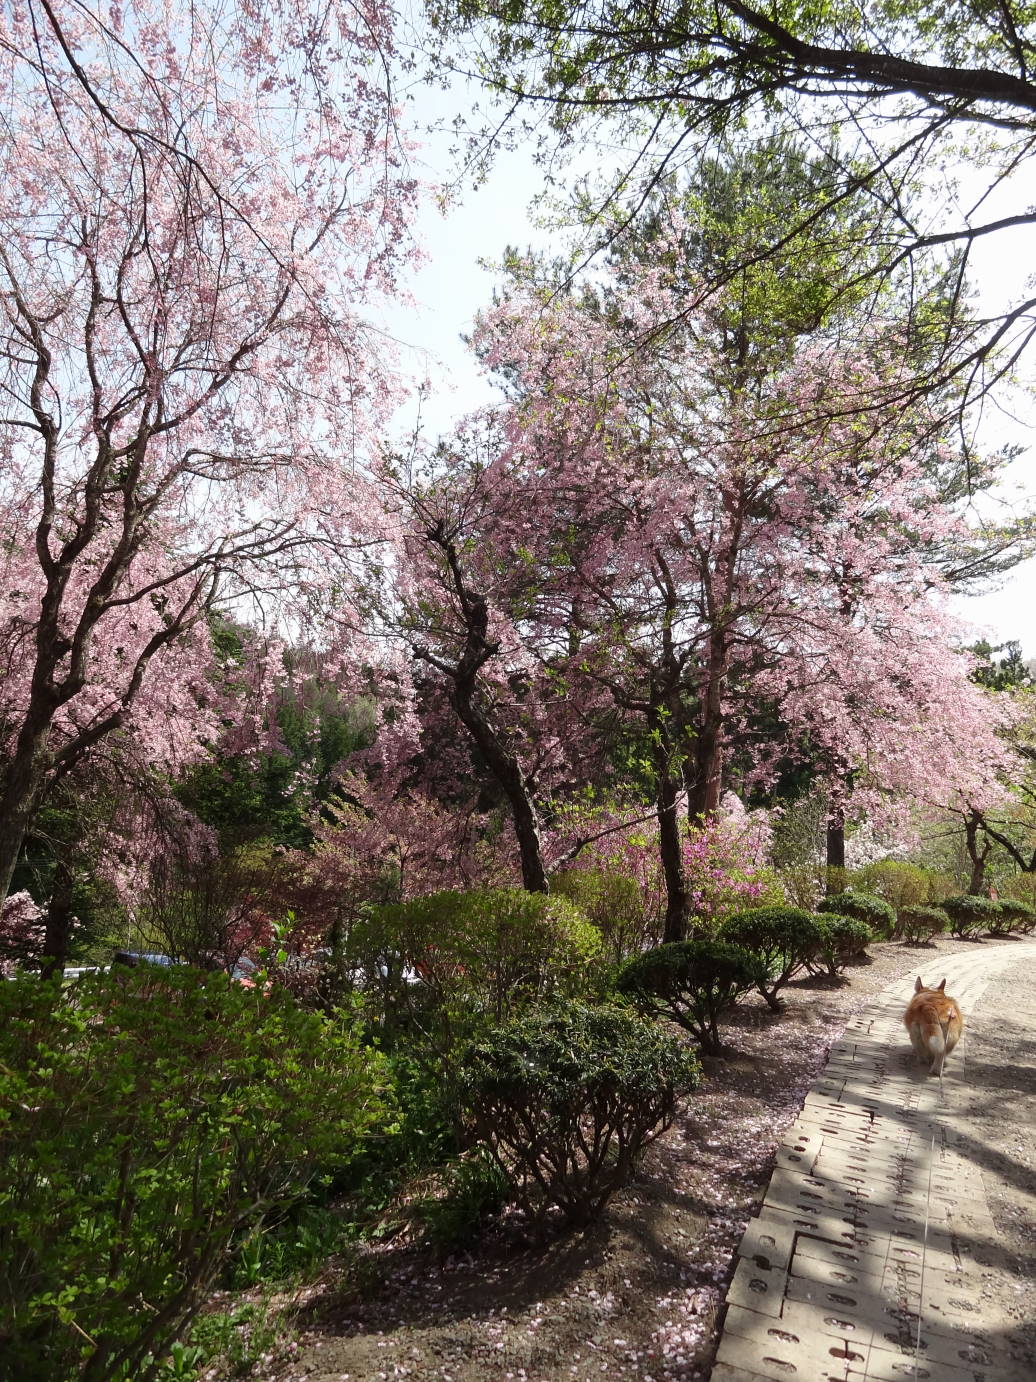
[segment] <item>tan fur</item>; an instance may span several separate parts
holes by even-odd
[[[963,1029],[963,1018],[957,1001],[945,994],[945,977],[936,989],[925,988],[919,976],[915,984],[915,995],[906,1009],[904,1020],[914,1052],[922,1063],[930,1063],[929,1074],[940,1075],[946,1058],[957,1044]]]

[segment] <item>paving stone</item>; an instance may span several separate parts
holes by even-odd
[[[760,1317],[756,1320],[749,1319],[750,1312],[738,1310],[728,1312],[716,1362],[730,1368],[734,1377],[761,1377],[782,1382],[847,1382],[849,1358],[832,1355],[828,1346],[840,1347],[827,1339],[787,1338],[780,1336],[793,1333]],[[770,1335],[769,1328],[781,1332]]]
[[[743,1236],[712,1382],[795,1377],[800,1382],[992,1382],[1036,1382],[1009,1357],[1010,1316],[988,1299],[988,1273],[970,1259],[970,1244],[996,1237],[981,1174],[965,1157],[966,1143],[953,1126],[954,1107],[968,1107],[964,1052],[939,1081],[927,1077],[909,1054],[902,1026],[903,985],[846,1029],[778,1150],[775,1169],[764,1205]],[[953,957],[921,971],[925,983],[936,983],[945,970],[949,988],[968,1013],[979,999],[993,970],[1023,957],[1022,950]],[[915,1360],[919,1316],[921,1349]]]

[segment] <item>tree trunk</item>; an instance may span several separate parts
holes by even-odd
[[[49,756],[50,716],[30,715],[24,724],[5,774],[0,802],[0,899],[6,898],[23,843],[33,821],[45,788]]]
[[[987,860],[993,842],[987,838],[984,847],[979,847],[978,836],[981,825],[981,818],[978,812],[970,811],[965,819],[965,831],[967,852],[971,865],[971,872],[968,890],[969,894],[983,895],[985,888],[985,872]]]
[[[691,760],[688,787],[688,818],[693,821],[713,819],[717,814],[722,793],[723,749],[723,726],[722,689],[727,670],[727,645],[722,633],[717,633],[710,639],[708,672],[702,700],[700,721]]]
[[[843,890],[845,883],[846,854],[845,849],[845,816],[844,809],[841,805],[833,807],[827,823],[826,840],[826,857],[825,892],[829,896]]]
[[[688,907],[689,902],[683,866],[682,835],[678,809],[679,784],[672,774],[667,755],[664,763],[658,763],[657,815],[659,826],[659,847],[667,898],[663,938],[665,943],[681,941],[686,937]]]
[[[549,884],[543,861],[538,812],[523,769],[516,755],[505,749],[488,718],[476,703],[473,684],[459,678],[453,682],[451,698],[458,716],[469,731],[508,799],[519,848],[523,886],[527,891],[549,893]]]
[[[67,963],[74,917],[72,912],[74,881],[74,874],[68,863],[63,859],[58,861],[55,871],[52,892],[46,916],[42,971],[44,979],[63,971]]]
[[[845,824],[844,813],[841,808],[836,808],[828,819],[826,835],[826,865],[829,870],[845,870]]]

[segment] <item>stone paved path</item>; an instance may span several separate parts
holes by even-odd
[[[967,1035],[948,1061],[942,1084],[914,1064],[901,1019],[913,982],[900,980],[847,1028],[778,1151],[777,1165],[759,1215],[750,1223],[742,1240],[712,1382],[751,1382],[755,1378],[800,1382],[909,1382],[1036,1382],[1032,1359],[1020,1364],[1011,1311],[1013,1284],[991,1272],[980,1246],[996,1239],[982,1172],[970,1153],[977,1127],[967,1123],[975,1093],[968,1084]],[[1036,943],[1025,943],[931,961],[917,971],[929,985],[947,975],[947,992],[959,1000],[966,1019],[982,1020],[982,998],[990,979],[1007,966],[1026,981],[1019,986],[1036,1031]],[[976,1246],[988,1265],[983,1269],[975,1259]],[[1033,1061],[1033,1044],[1019,1058]]]

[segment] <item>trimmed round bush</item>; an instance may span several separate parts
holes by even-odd
[[[718,1030],[719,1016],[748,992],[767,982],[766,962],[744,949],[718,940],[692,940],[665,944],[632,959],[620,970],[616,989],[648,1014],[670,1018],[692,1034],[706,1054],[721,1055],[722,1049]]]
[[[766,967],[766,980],[757,986],[770,1008],[775,1011],[780,1009],[779,991],[797,971],[817,956],[823,942],[823,927],[817,916],[802,908],[770,906],[747,909],[729,918],[721,928],[720,939],[748,951],[759,958]]]
[[[961,938],[975,938],[982,932],[990,929],[1002,914],[1000,903],[992,899],[970,894],[966,894],[945,899],[939,904],[942,910],[946,912],[950,920],[952,935]]]
[[[843,973],[847,964],[865,953],[866,947],[874,938],[871,929],[858,918],[845,915],[826,914],[817,917],[822,925],[823,938],[818,954],[818,962],[814,962],[810,967],[834,979]]]
[[[1026,904],[1012,898],[999,899],[1000,916],[992,920],[989,925],[990,933],[994,935],[1019,934],[1031,931],[1036,920],[1036,911]]]
[[[892,906],[881,897],[851,889],[847,889],[823,899],[816,908],[819,913],[850,917],[865,923],[872,933],[872,937],[893,938],[896,926],[896,913]]]
[[[699,1085],[701,1073],[697,1058],[682,1042],[624,1008],[572,1002],[549,1009],[533,1010],[471,1043],[461,1054],[454,1082],[471,1135],[486,1148],[511,1185],[513,1199],[537,1220],[553,1205],[569,1223],[588,1223],[601,1213],[613,1193],[628,1181],[645,1144],[671,1124],[679,1099]]]
[[[385,1063],[343,1022],[299,1009],[287,993],[246,990],[222,974],[152,968],[85,975],[67,989],[28,975],[0,984],[0,1352],[10,1376],[24,1380],[144,1378],[181,1333],[240,1240],[298,1203],[316,1178],[345,1167],[389,1120],[381,1097]]]
[[[916,906],[906,906],[899,911],[897,929],[902,939],[913,944],[918,944],[948,930],[951,923],[946,912],[939,908]]]

